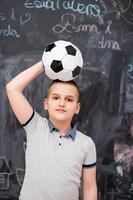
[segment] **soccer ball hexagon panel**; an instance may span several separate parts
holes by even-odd
[[[83,65],[83,60],[82,55],[79,49],[74,45],[70,42],[61,40],[54,42],[47,46],[44,51],[42,58],[43,63],[45,67],[45,73],[49,78],[54,80],[57,79],[64,81],[69,81],[74,79],[79,75]]]

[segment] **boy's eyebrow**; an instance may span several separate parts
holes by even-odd
[[[57,93],[51,93],[51,95],[60,95]]]
[[[70,95],[66,95],[66,97],[76,98],[74,97],[76,96]],[[56,93],[51,93],[51,95],[56,95],[60,96],[60,94]]]

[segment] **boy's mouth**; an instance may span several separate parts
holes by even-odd
[[[56,109],[56,111],[61,112],[66,112],[66,110],[64,109],[58,108],[60,109]]]

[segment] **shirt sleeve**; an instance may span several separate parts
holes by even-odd
[[[40,120],[41,122],[43,118],[35,111],[33,109],[33,112],[31,116],[28,121],[24,124],[22,124],[23,127],[25,131],[28,136],[31,135],[33,135],[36,131],[40,123]]]
[[[89,138],[86,149],[86,155],[85,160],[83,165],[84,169],[86,167],[91,167],[96,166],[96,147],[92,139],[90,138]]]

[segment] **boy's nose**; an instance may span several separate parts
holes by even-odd
[[[64,99],[60,99],[59,105],[64,107],[65,105],[65,100]]]

